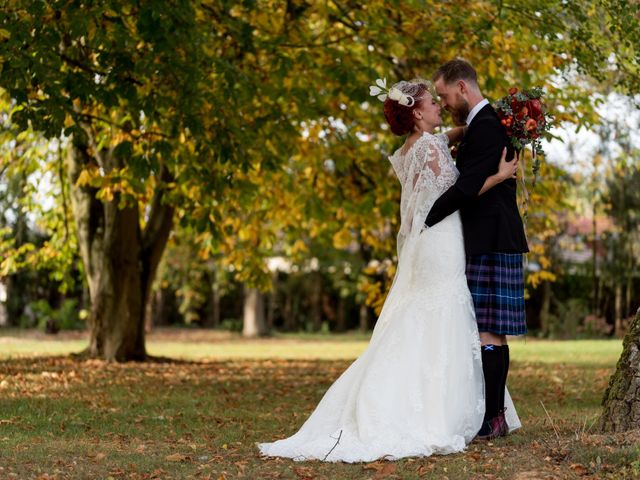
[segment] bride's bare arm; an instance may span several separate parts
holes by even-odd
[[[497,173],[487,178],[478,194],[481,195],[496,185],[510,178],[517,178],[518,162],[517,157],[510,162],[506,161],[506,156],[507,150],[505,146],[503,151],[499,166],[499,169]]]
[[[452,144],[457,143],[461,141],[464,135],[466,128],[467,127],[456,127],[445,132],[449,140],[449,144]]]

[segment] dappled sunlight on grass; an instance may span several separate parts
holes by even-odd
[[[244,339],[237,334],[208,330],[184,329],[158,329],[147,336],[147,350],[150,355],[191,360],[210,359],[323,359],[327,360],[354,359],[362,353],[367,345],[370,334],[357,333],[337,334],[277,334],[273,337],[251,340]],[[622,350],[622,342],[618,340],[576,340],[558,341],[526,338],[522,339],[510,339],[512,358],[515,362],[566,363],[610,367],[614,366]],[[78,332],[71,334],[55,336],[34,333],[30,335],[16,330],[0,330],[0,358],[51,355],[65,355],[83,350],[87,344],[86,334]]]
[[[535,362],[559,364],[566,363],[581,365],[597,365],[605,367],[614,367],[622,351],[622,341],[618,339],[596,340],[541,340],[524,338],[522,339],[510,339],[509,341],[512,358],[522,362]]]
[[[329,386],[349,364],[350,360],[223,360],[211,359],[180,363],[107,363],[97,360],[74,361],[63,357],[39,357],[0,361],[0,478],[158,478],[337,479],[537,478],[624,478],[632,478],[640,474],[634,462],[638,459],[637,436],[594,436],[591,427],[600,409],[599,403],[612,366],[554,362],[515,361],[508,382],[524,427],[514,435],[488,443],[472,443],[464,454],[349,465],[259,458],[254,442],[282,438],[295,432],[306,419]],[[205,357],[210,345],[193,342],[189,348],[203,348]]]

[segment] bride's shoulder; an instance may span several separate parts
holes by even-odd
[[[407,141],[392,154],[389,158],[396,157],[408,157],[411,153],[420,155],[420,154],[425,152],[430,147],[438,143],[442,143],[442,139],[440,137],[444,134],[434,134],[424,131],[419,135],[412,139],[407,139]]]
[[[434,145],[442,143],[442,139],[440,138],[441,134],[434,134],[426,131],[415,141],[414,146],[417,149],[423,149],[434,146]]]

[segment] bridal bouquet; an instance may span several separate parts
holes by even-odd
[[[534,176],[539,171],[539,161],[536,154],[543,153],[540,140],[541,136],[550,129],[552,118],[548,113],[542,99],[544,91],[541,87],[534,87],[528,90],[520,91],[517,87],[509,88],[509,94],[496,102],[494,106],[513,145],[518,152],[522,151],[526,145],[531,144],[534,163],[533,168]]]
[[[528,90],[521,91],[515,87],[508,90],[508,95],[497,101],[494,106],[501,121],[519,157],[523,172],[520,178],[522,189],[521,209],[523,214],[523,220],[526,226],[528,210],[529,193],[527,188],[526,175],[527,171],[524,154],[524,147],[530,144],[532,149],[533,167],[534,178],[532,184],[535,186],[540,165],[539,156],[542,152],[540,137],[551,128],[552,117],[548,113],[542,99],[544,91],[541,87],[534,87]]]

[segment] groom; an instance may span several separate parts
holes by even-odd
[[[477,438],[489,440],[508,433],[504,411],[505,386],[509,367],[509,349],[505,335],[521,335],[526,333],[524,298],[523,254],[529,250],[516,200],[516,180],[508,179],[479,196],[479,192],[487,178],[497,172],[503,148],[507,147],[509,159],[513,156],[513,149],[496,112],[482,94],[478,86],[476,71],[467,61],[456,59],[441,66],[432,77],[442,105],[452,116],[457,125],[467,125],[467,131],[459,147],[456,162],[460,175],[456,183],[440,196],[431,209],[425,222],[426,227],[431,227],[454,212],[460,210],[463,228],[467,261],[466,272],[469,288],[473,298],[480,337],[485,385],[486,409],[485,417]]]

